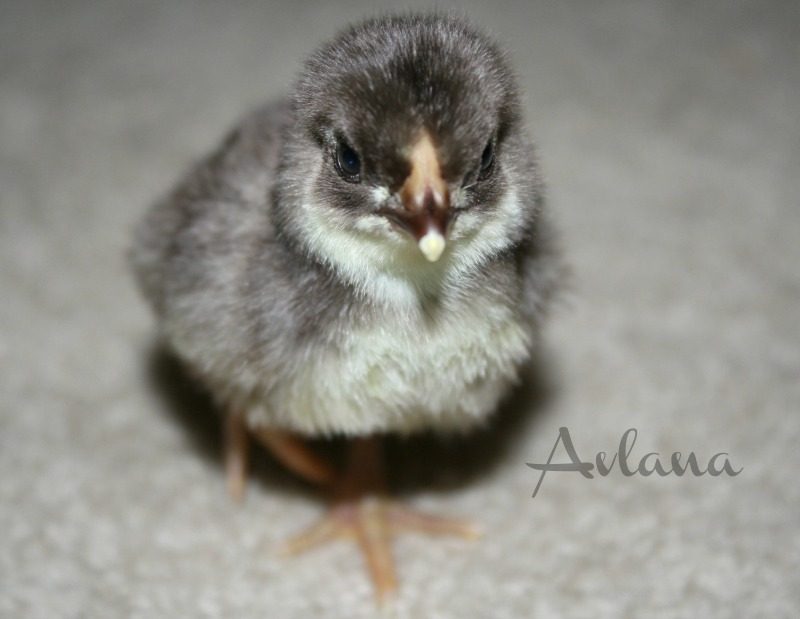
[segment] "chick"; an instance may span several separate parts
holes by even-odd
[[[422,431],[464,431],[485,421],[518,378],[519,371],[532,354],[548,302],[560,279],[560,261],[543,208],[542,188],[531,143],[522,126],[518,88],[504,56],[493,41],[461,19],[444,15],[401,15],[371,19],[345,30],[309,57],[290,97],[264,106],[242,120],[215,151],[195,166],[168,196],[153,207],[136,230],[131,256],[138,283],[155,311],[163,339],[215,396],[225,417],[227,480],[232,496],[243,495],[249,437],[255,437],[292,471],[329,489],[334,503],[327,517],[286,544],[292,553],[340,536],[356,538],[363,552],[380,599],[397,588],[391,552],[391,535],[406,529],[471,537],[476,531],[465,522],[418,513],[387,499],[380,456],[380,435]],[[345,434],[353,440],[348,465],[341,473],[310,451],[303,438]]]

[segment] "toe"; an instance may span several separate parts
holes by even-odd
[[[360,505],[358,510],[359,514],[356,524],[356,535],[362,553],[365,558],[376,593],[379,601],[384,601],[394,593],[397,587],[397,581],[391,545],[391,533],[388,519],[387,506],[383,503],[376,500],[369,500]]]

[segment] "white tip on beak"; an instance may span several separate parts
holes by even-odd
[[[440,232],[430,229],[419,241],[418,245],[420,250],[428,261],[435,262],[439,260],[446,246],[446,241]]]

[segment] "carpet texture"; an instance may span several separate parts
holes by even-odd
[[[392,469],[404,499],[435,511],[467,515],[481,523],[487,535],[476,543],[406,537],[397,543],[401,593],[386,617],[602,617],[799,617],[800,609],[800,7],[799,3],[529,2],[466,5],[464,11],[507,43],[526,91],[526,106],[575,278],[547,330],[547,396],[528,384],[490,427],[465,441],[423,439],[392,443]],[[243,112],[261,100],[286,91],[304,54],[342,25],[377,10],[368,2],[163,2],[2,3],[0,13],[0,617],[378,617],[360,558],[348,544],[333,545],[290,561],[275,556],[275,543],[320,515],[320,497],[259,453],[245,504],[231,504],[224,491],[217,424],[210,403],[154,345],[152,320],[123,262],[131,226],[157,196]],[[648,451],[695,453],[702,466],[716,452],[728,452],[739,476],[624,476],[617,467],[606,477],[550,471],[533,499],[538,474],[524,463],[545,461],[564,425],[583,460],[616,448],[625,429],[638,428],[633,465]]]

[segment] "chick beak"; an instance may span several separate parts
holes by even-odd
[[[415,238],[422,253],[429,262],[437,262],[445,250],[447,229],[451,216],[451,210],[447,185],[442,178],[441,170],[435,148],[428,133],[426,131],[411,148],[409,158],[411,171],[400,190],[404,211],[399,218],[401,223]]]

